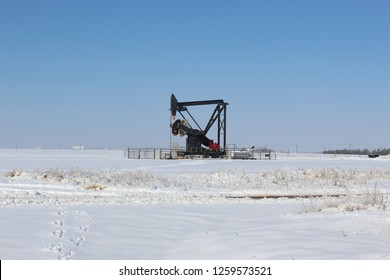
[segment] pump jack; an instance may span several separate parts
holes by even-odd
[[[201,155],[207,157],[217,158],[222,156],[226,156],[227,151],[226,134],[226,111],[228,103],[221,99],[217,100],[189,101],[190,102],[179,102],[172,93],[170,100],[171,122],[171,129],[173,135],[187,136],[186,143],[186,148],[185,155]],[[204,105],[216,105],[216,106],[204,130],[200,127],[194,118],[190,113],[187,107],[196,106],[201,106]],[[217,120],[217,142],[215,142],[206,136]],[[193,128],[188,120],[184,115],[183,112],[187,112],[190,118],[198,128]],[[175,120],[177,111],[182,116],[183,120],[179,119]],[[223,137],[223,141],[221,144],[221,137]]]

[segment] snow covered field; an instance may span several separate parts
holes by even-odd
[[[125,159],[123,151],[103,150],[49,150],[0,150],[0,259],[102,259],[106,260],[113,259],[276,259],[288,260],[295,259],[322,259],[339,260],[343,259],[382,260],[390,259],[390,158],[383,157],[375,159],[356,156],[342,156],[307,154],[278,154],[277,160],[140,160]],[[253,199],[249,197],[259,197],[263,199]]]

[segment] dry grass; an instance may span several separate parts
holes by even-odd
[[[9,177],[12,178],[21,176],[21,171],[16,170],[12,170],[8,172],[5,174],[5,177]]]
[[[345,212],[352,212],[371,208],[375,208],[379,210],[385,210],[389,207],[390,203],[389,198],[389,194],[379,191],[376,184],[370,189],[368,189],[366,193],[362,194],[352,194],[346,187],[346,195],[342,197],[329,197],[325,196],[320,199],[316,199],[302,200],[302,213],[318,212],[322,211],[326,209],[336,209]]]
[[[99,191],[104,190],[108,187],[102,185],[92,184],[87,186],[86,185],[85,189],[90,190]]]

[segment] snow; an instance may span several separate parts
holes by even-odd
[[[316,154],[278,154],[276,160],[235,160],[213,159],[173,160],[129,160],[124,157],[124,152],[119,150],[0,150],[0,259],[16,260],[85,259],[93,260],[150,259],[162,260],[167,259],[209,259],[330,260],[390,260],[390,215],[389,211],[390,175],[390,159],[386,157],[371,159],[361,156],[340,156]],[[260,195],[264,199],[251,199]]]

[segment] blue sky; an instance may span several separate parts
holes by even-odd
[[[295,151],[297,144],[300,151],[319,151],[336,148],[367,148],[390,147],[389,110],[390,96],[390,1],[381,0],[365,1],[264,1],[197,1],[169,0],[165,1],[33,0],[0,0],[0,147],[69,147],[81,143],[88,147],[169,147],[169,99],[172,92],[181,101],[212,99],[223,99],[229,103],[227,114],[228,127],[227,135],[228,143],[240,146],[265,146],[280,150]],[[213,107],[191,111],[201,122],[209,117]]]

